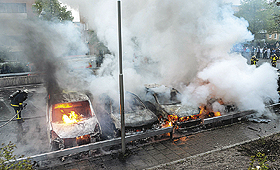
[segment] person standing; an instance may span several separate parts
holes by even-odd
[[[269,59],[271,54],[271,50],[269,46],[267,50],[267,59]]]
[[[15,114],[17,114],[16,118],[18,122],[23,122],[23,120],[21,116],[21,110],[22,110],[24,106],[23,105],[23,101],[25,101],[26,100],[28,95],[28,91],[26,89],[22,91],[20,90],[18,90],[11,95],[10,94],[11,105],[14,109],[15,110]]]
[[[260,48],[259,45],[256,49],[256,58],[260,58]]]
[[[263,59],[267,59],[267,47],[264,47],[263,52]]]
[[[252,46],[251,51],[251,56],[254,56],[255,54],[255,48],[256,47]]]
[[[276,49],[272,48],[271,51],[271,56],[275,56],[273,55],[276,54]]]
[[[279,59],[280,56],[280,48],[277,48],[276,50],[276,54]]]
[[[273,54],[271,57],[271,62],[273,67],[276,67],[278,58],[276,54]]]

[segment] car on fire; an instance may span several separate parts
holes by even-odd
[[[207,101],[207,104],[196,107],[189,105],[182,104],[180,100],[180,92],[174,88],[162,85],[156,84],[145,84],[146,91],[145,100],[145,105],[152,110],[159,116],[161,115],[164,119],[168,119],[174,121],[182,122],[190,120],[201,119],[212,117],[221,116],[222,113],[227,113],[238,110],[233,104],[227,104],[223,103],[222,99],[218,99],[212,98]]]
[[[47,124],[49,140],[52,150],[57,150],[90,143],[100,140],[101,130],[100,124],[95,114],[89,95],[81,92],[63,92],[58,94],[49,95],[48,99],[47,108]]]
[[[198,107],[189,106],[185,105],[182,105],[180,100],[178,99],[178,95],[180,95],[179,91],[173,88],[162,85],[156,84],[149,84],[145,85],[146,90],[145,103],[145,104],[158,115],[162,115],[165,119],[166,118],[170,115],[176,115],[179,117],[184,117],[191,116],[199,114],[200,110]]]
[[[131,92],[126,92],[125,95],[124,108],[125,122],[125,126],[126,130],[131,129],[137,130],[138,129],[148,128],[152,126],[154,123],[158,121],[158,119],[156,115],[150,110],[146,107],[142,100],[135,94]],[[117,137],[121,134],[117,133],[121,130],[121,125],[120,106],[118,102],[114,102],[111,98],[107,96],[106,98],[105,109],[110,116],[112,120],[115,127],[113,128],[117,131],[116,135]]]

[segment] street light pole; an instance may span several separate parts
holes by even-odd
[[[125,144],[125,124],[124,107],[124,89],[123,80],[122,63],[122,44],[121,27],[121,2],[122,1],[118,0],[117,5],[118,3],[118,30],[119,48],[119,79],[120,97],[120,105],[121,123],[121,137],[122,149],[122,153],[125,154],[125,149],[126,151]]]

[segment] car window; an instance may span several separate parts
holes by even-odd
[[[62,103],[54,104],[52,107],[52,121],[55,122],[63,122],[63,116],[65,115],[70,118],[73,118],[73,115],[75,115],[75,118],[79,121],[85,118],[93,117],[92,116],[92,115],[89,103],[88,101],[80,101],[80,102]]]
[[[128,94],[127,96],[126,94],[125,105],[125,112],[132,112],[137,110],[141,110],[145,109],[145,106],[134,96],[130,94]]]

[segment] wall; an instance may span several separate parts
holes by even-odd
[[[23,85],[34,84],[43,83],[43,81],[42,76],[36,75],[29,75],[27,76],[22,76],[8,77],[0,78],[0,87],[4,87],[13,86]]]

